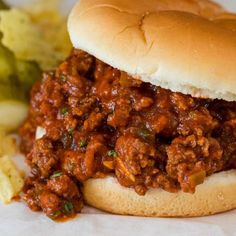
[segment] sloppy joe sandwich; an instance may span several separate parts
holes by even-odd
[[[41,81],[32,88],[31,104],[28,118],[20,130],[22,138],[21,148],[27,155],[26,160],[33,170],[25,185],[25,199],[31,209],[44,211],[52,219],[72,215],[80,211],[83,205],[83,198],[91,206],[113,213],[146,216],[200,216],[218,213],[236,208],[236,41],[236,15],[227,12],[215,3],[205,0],[138,0],[134,1],[122,0],[81,0],[76,4],[69,17],[68,28],[74,48],[69,58],[59,66],[55,72],[46,73]]]

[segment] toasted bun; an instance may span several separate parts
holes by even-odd
[[[150,83],[175,91],[199,97],[221,98],[230,101],[236,100],[236,18],[234,14],[228,14],[219,6],[207,0],[137,0],[133,1],[127,0],[80,0],[71,13],[68,24],[69,31],[74,47],[86,51],[112,66]]]
[[[115,178],[111,177],[103,179],[91,179],[84,183],[83,193],[86,201],[90,205],[103,210],[114,213],[119,214],[143,216],[181,217],[188,216],[188,217],[209,215],[230,210],[236,208],[236,200],[235,196],[236,190],[236,173],[235,169],[230,171],[217,173],[207,178],[204,184],[198,186],[196,192],[192,194],[180,192],[176,193],[170,193],[160,189],[155,189],[149,190],[145,196],[140,196],[132,189],[122,187]]]

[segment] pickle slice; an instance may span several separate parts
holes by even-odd
[[[0,104],[0,127],[8,131],[12,131],[18,128],[26,118],[28,109],[28,106],[23,102],[11,100],[6,100],[8,101],[1,101]]]
[[[17,60],[16,63],[18,79],[19,83],[24,87],[25,91],[29,91],[34,83],[41,78],[41,70],[37,63],[36,62],[20,60]]]
[[[14,83],[15,84],[0,84],[0,102],[5,101],[11,100],[22,101],[26,102],[26,97],[24,87],[23,89],[21,85],[18,85]]]
[[[0,0],[0,8],[1,10],[5,10],[9,9],[9,6],[2,0]]]
[[[14,54],[8,49],[1,44],[0,45],[0,83],[8,84],[12,81],[11,80],[15,78],[16,67]]]

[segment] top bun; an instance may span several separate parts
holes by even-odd
[[[152,84],[178,92],[204,98],[216,98],[231,101],[236,100],[236,15],[227,13],[218,5],[206,0],[137,0],[133,1],[127,0],[81,0],[76,5],[70,15],[68,24],[70,36],[74,47],[84,50],[110,65]]]

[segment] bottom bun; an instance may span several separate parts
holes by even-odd
[[[152,189],[147,192],[145,196],[140,196],[132,189],[122,187],[115,178],[109,177],[102,179],[90,179],[84,183],[83,191],[85,200],[89,205],[108,212],[125,215],[146,216],[175,217],[188,217],[209,215],[230,210],[236,208],[236,170],[229,170],[231,171],[222,172],[215,174],[207,178],[204,183],[198,186],[194,194],[185,193],[181,191],[177,193],[170,193],[160,189]]]

